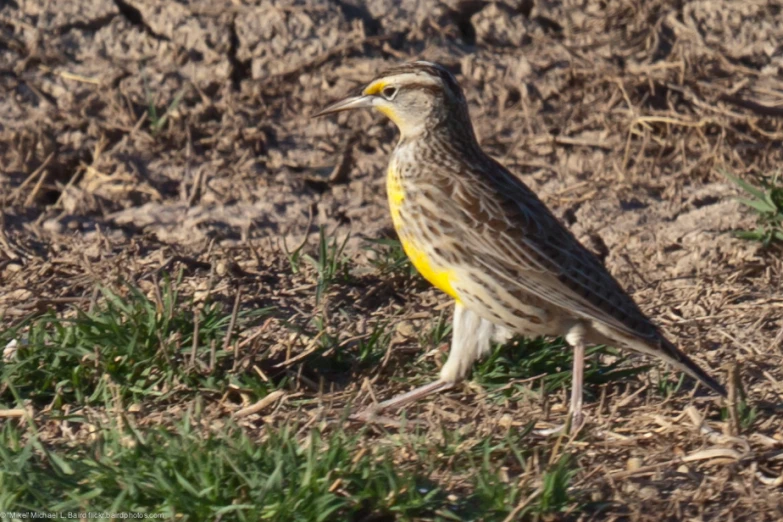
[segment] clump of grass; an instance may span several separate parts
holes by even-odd
[[[663,370],[658,372],[658,376],[656,382],[656,389],[659,395],[664,398],[668,398],[677,394],[680,390],[685,381],[686,377],[685,374],[671,371],[668,367]]]
[[[372,239],[367,241],[366,249],[372,251],[375,255],[370,262],[382,275],[387,275],[398,276],[404,278],[410,278],[415,277],[418,273],[405,253],[399,240],[383,238],[381,239]]]
[[[442,343],[447,342],[452,331],[453,326],[448,317],[446,310],[442,310],[437,319],[432,324],[428,331],[419,336],[419,342],[421,346],[439,347]]]
[[[537,507],[537,511],[542,514],[558,512],[562,510],[568,505],[571,500],[568,490],[571,480],[575,474],[575,470],[571,466],[571,456],[564,453],[552,467],[544,473],[542,481],[542,490],[540,499]]]
[[[3,486],[0,496],[0,509],[65,511],[70,510],[158,513],[187,520],[287,521],[368,520],[504,520],[531,490],[499,473],[498,463],[516,461],[517,472],[525,466],[526,449],[518,438],[481,442],[462,459],[479,458],[481,462],[458,486],[438,480],[437,468],[442,466],[438,443],[423,435],[408,440],[419,459],[401,459],[394,445],[367,442],[367,433],[327,432],[315,429],[302,433],[295,427],[267,428],[260,440],[251,438],[248,432],[230,423],[217,431],[205,433],[192,428],[192,411],[170,428],[142,428],[127,420],[120,425],[99,426],[92,438],[77,445],[43,445],[37,433],[25,437],[18,426],[8,422],[0,431],[0,476]],[[572,502],[567,491],[572,471],[560,462],[545,474],[542,494],[521,513],[555,514]],[[446,444],[455,455],[466,441],[454,433]]]
[[[304,367],[308,370],[323,376],[340,381],[353,378],[356,371],[374,367],[382,361],[386,354],[393,335],[393,330],[390,326],[388,321],[382,319],[369,324],[370,331],[363,335],[341,341],[337,335],[330,331],[322,315],[317,315],[311,320],[310,325],[314,330],[303,329],[292,324],[287,325],[291,330],[303,332],[310,338],[315,348],[303,361]]]
[[[765,247],[769,247],[773,242],[783,243],[783,185],[778,178],[777,174],[770,180],[762,180],[760,188],[734,176],[724,170],[720,172],[747,193],[750,197],[737,199],[743,204],[754,210],[758,215],[758,227],[754,230],[743,230],[734,232],[736,236],[745,239],[760,241]]]
[[[344,250],[350,235],[347,234],[342,241],[338,241],[336,236],[329,239],[326,234],[323,225],[319,230],[319,242],[317,248],[317,258],[306,253],[301,257],[306,261],[315,269],[317,274],[316,303],[320,303],[325,293],[333,282],[340,281],[347,281],[349,278],[349,261],[344,254]]]
[[[181,102],[185,92],[185,86],[178,91],[162,115],[159,115],[156,105],[155,97],[150,89],[146,75],[143,75],[143,82],[147,106],[147,115],[150,131],[153,136],[157,136],[162,131],[168,120],[170,115],[175,111]]]
[[[271,385],[256,377],[230,374],[231,352],[217,351],[214,371],[190,364],[191,349],[196,336],[196,362],[213,358],[209,345],[223,345],[232,314],[212,303],[200,308],[198,335],[193,314],[197,309],[178,293],[179,279],[164,279],[152,299],[130,284],[122,291],[101,290],[103,297],[88,311],[75,310],[68,318],[49,313],[0,334],[0,342],[25,336],[27,340],[9,361],[0,362],[3,386],[0,407],[32,401],[36,410],[49,409],[24,423],[8,422],[0,424],[0,510],[94,511],[160,513],[185,520],[462,520],[501,521],[511,514],[522,516],[554,515],[578,507],[567,493],[570,475],[551,469],[541,493],[531,496],[535,483],[526,478],[535,459],[527,437],[533,425],[476,439],[472,429],[454,430],[444,427],[440,438],[428,431],[376,439],[370,431],[345,430],[341,421],[308,431],[286,424],[248,428],[231,422],[213,423],[214,409],[204,408],[204,390],[222,391],[231,383],[251,394]],[[369,327],[367,335],[345,342],[322,333],[318,351],[335,366],[376,365],[387,351],[392,334],[388,320],[380,320]],[[131,401],[164,408],[168,412],[151,423],[121,406]],[[64,420],[78,440],[52,435],[52,428]],[[449,327],[442,316],[429,336],[438,343]],[[237,326],[270,311],[262,310],[239,315]],[[196,399],[178,408],[188,394]],[[517,508],[529,496],[523,511]]]
[[[344,254],[345,247],[350,237],[347,233],[341,242],[336,237],[328,238],[325,229],[322,225],[319,229],[319,240],[316,250],[315,256],[305,253],[304,249],[307,244],[307,237],[301,244],[290,252],[284,239],[282,244],[292,273],[297,274],[301,272],[303,260],[313,267],[316,272],[317,281],[316,294],[316,303],[320,303],[324,295],[332,284],[336,282],[344,282],[350,279],[350,266],[349,259]]]
[[[504,345],[496,345],[489,357],[477,363],[473,371],[473,378],[490,391],[501,388],[508,394],[513,393],[513,386],[509,387],[508,383],[540,376],[546,392],[551,392],[569,386],[572,379],[573,351],[562,338],[551,341],[540,337],[535,339],[517,338]],[[625,359],[619,350],[601,345],[591,347],[586,350],[585,365],[585,383],[596,385],[622,380],[646,370],[646,366],[629,368],[623,367]],[[595,355],[612,355],[615,359],[613,363],[603,366],[596,363]]]
[[[183,386],[188,389],[219,389],[238,376],[231,375],[220,365],[231,358],[233,353],[222,349],[232,314],[216,303],[208,303],[201,308],[183,301],[177,289],[179,280],[165,277],[159,288],[159,297],[152,301],[138,287],[126,284],[127,295],[123,296],[107,288],[101,288],[102,299],[90,311],[74,310],[69,318],[50,312],[25,322],[0,334],[0,345],[23,337],[27,339],[10,359],[0,362],[0,376],[4,385],[0,391],[0,402],[12,403],[28,399],[39,405],[50,405],[56,409],[66,403],[84,405],[100,403],[110,396],[125,400],[165,400]],[[238,312],[239,325],[270,313],[269,309]],[[255,378],[243,383],[263,395],[267,392]],[[195,341],[197,314],[199,323],[198,337]],[[214,347],[215,367],[210,367]]]
[[[739,426],[738,427],[743,431],[750,429],[758,418],[760,412],[758,408],[749,404],[745,399],[742,399],[737,402],[736,408]],[[725,421],[731,419],[731,418],[728,406],[721,409],[721,419]]]

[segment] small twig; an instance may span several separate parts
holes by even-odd
[[[234,418],[240,418],[257,413],[272,404],[285,395],[285,392],[281,390],[275,390],[270,393],[255,403],[247,407],[241,409],[234,413]]]
[[[532,493],[521,501],[509,514],[502,522],[512,522],[516,520],[519,513],[537,497],[541,494],[543,490],[542,488],[538,488]]]
[[[579,146],[593,148],[598,148],[606,150],[613,150],[614,146],[610,144],[600,141],[562,136],[558,136],[554,137],[550,136],[540,136],[532,139],[530,143],[535,145],[552,144],[552,143],[569,146]]]
[[[691,420],[691,421],[699,431],[703,434],[708,435],[712,435],[716,434],[715,430],[704,424],[704,420],[694,406],[690,405],[686,407],[685,412]]]
[[[214,372],[216,360],[216,342],[213,338],[210,343],[210,359],[209,372],[210,374]]]
[[[23,303],[18,306],[21,309],[34,309],[43,310],[50,305],[59,305],[84,302],[88,299],[85,297],[62,297],[58,298],[43,298]]]
[[[239,343],[239,348],[243,348],[249,344],[263,334],[270,324],[274,321],[274,317],[270,317],[249,337],[245,339]]]
[[[643,392],[648,389],[649,385],[648,382],[638,390],[627,396],[615,404],[612,408],[613,413],[617,412],[621,408],[626,406],[629,404]]]
[[[193,339],[189,363],[191,370],[195,367],[195,362],[198,344],[199,337],[200,321],[200,310],[196,309],[198,310],[194,310],[194,326]]]
[[[24,251],[13,245],[7,235],[5,228],[5,214],[0,210],[0,246],[7,257],[12,260],[20,260],[20,254],[24,254]]]
[[[9,198],[10,200],[15,202],[23,189],[30,183],[45,169],[46,169],[53,158],[55,154],[54,150],[47,157],[42,164],[31,173],[14,191]]]
[[[203,166],[196,170],[196,175],[191,188],[191,193],[188,199],[187,203],[188,207],[192,207],[201,196],[202,192],[202,187],[204,174],[204,170]]]
[[[86,83],[96,85],[100,85],[100,80],[93,78],[80,75],[72,73],[65,71],[56,71],[49,67],[44,65],[39,65],[39,69],[44,72],[53,74],[62,77],[63,79],[70,80],[82,83]]]
[[[634,476],[648,473],[656,471],[661,468],[681,463],[683,459],[678,458],[641,467],[632,470],[622,470],[608,473],[614,479],[622,479]]]
[[[728,392],[727,405],[729,416],[729,434],[732,436],[739,436],[741,429],[738,407],[739,399],[739,362],[735,361],[732,363],[728,363]]]
[[[49,172],[48,170],[44,169],[42,173],[39,177],[37,182],[28,196],[25,201],[25,206],[31,206],[33,203],[44,182],[45,182]]]
[[[297,355],[293,357],[289,357],[284,361],[276,365],[275,364],[275,368],[285,368],[290,366],[300,360],[305,358],[315,351],[318,347],[315,345],[322,335],[326,333],[326,330],[322,330],[313,337],[305,350]]]
[[[274,318],[270,317],[249,337],[237,343],[235,349],[237,353],[245,347],[249,345],[264,333],[270,324],[273,322]],[[241,364],[248,362],[257,355],[260,350],[260,346],[255,349],[247,351],[242,357],[241,361],[237,366],[237,367]]]
[[[229,326],[224,339],[223,348],[224,352],[228,350],[236,323],[242,291],[241,287],[239,287],[236,293]],[[234,353],[234,362],[232,367],[232,371],[236,371],[237,359],[237,354]],[[235,344],[235,352],[237,348]]]
[[[256,365],[253,365],[253,370],[266,382],[270,382],[270,380],[268,376],[263,372],[263,370]]]
[[[311,379],[305,376],[295,372],[291,370],[286,370],[286,375],[294,378],[297,383],[297,387],[301,383],[303,383],[309,387],[312,391],[318,392],[319,388],[317,383],[316,383]]]
[[[0,418],[18,418],[22,417],[26,414],[26,410],[17,408],[15,409],[8,409],[0,410]]]

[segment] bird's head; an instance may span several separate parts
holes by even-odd
[[[404,138],[416,136],[425,130],[434,128],[447,121],[456,119],[464,130],[471,129],[467,111],[467,106],[463,93],[452,74],[441,65],[424,61],[417,61],[398,66],[384,72],[362,88],[359,93],[332,104],[317,113],[315,117],[347,110],[362,108],[374,108],[386,116],[396,124]]]

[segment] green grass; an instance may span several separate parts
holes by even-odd
[[[565,454],[543,475],[543,482],[542,491],[538,507],[538,512],[542,514],[556,512],[563,510],[571,500],[568,489],[571,480],[576,473],[572,467],[570,455]]]
[[[744,191],[750,197],[738,199],[741,203],[757,212],[758,226],[755,230],[744,230],[735,232],[737,237],[761,242],[765,247],[769,247],[772,243],[783,243],[783,185],[777,174],[770,179],[760,179],[760,188],[740,179],[725,171],[719,171]]]
[[[516,517],[554,516],[583,508],[578,494],[571,490],[572,461],[564,456],[538,470],[542,448],[528,438],[533,425],[477,435],[472,424],[387,433],[335,418],[302,428],[294,422],[246,421],[240,426],[218,405],[237,387],[253,402],[287,381],[270,384],[254,373],[235,366],[232,345],[238,341],[237,334],[272,313],[269,309],[239,311],[235,332],[229,336],[231,305],[214,302],[198,304],[180,294],[181,277],[165,278],[148,295],[130,283],[115,289],[102,287],[90,310],[74,309],[32,317],[0,333],[0,346],[21,339],[19,351],[0,364],[0,408],[33,407],[34,417],[0,421],[0,510],[94,511],[160,513],[186,520],[288,521],[347,520],[429,520],[502,521],[513,512]],[[338,342],[318,313],[307,329],[317,348],[302,364],[348,376],[376,368],[386,353],[394,331],[388,318],[378,318],[367,325],[366,334]],[[342,244],[323,237],[317,252],[310,262],[327,289],[330,281],[343,281],[348,267],[342,255]],[[478,372],[478,379],[505,383],[527,359],[515,348],[498,348]],[[423,341],[439,346],[450,331],[445,313],[434,320]],[[307,408],[313,399],[306,396],[288,403],[295,408]],[[66,421],[71,437],[63,436]]]
[[[419,274],[408,258],[403,249],[398,239],[380,239],[368,240],[365,249],[374,252],[375,256],[374,255],[370,263],[379,271],[381,275],[388,275],[397,276],[403,278],[413,278]]]
[[[31,436],[15,424],[7,423],[0,430],[0,510],[60,510],[158,512],[188,520],[288,521],[359,520],[503,520],[533,489],[533,485],[513,478],[530,466],[530,451],[522,433],[495,440],[487,438],[466,447],[465,436],[451,431],[445,441],[422,433],[389,442],[370,440],[366,429],[359,432],[313,429],[302,432],[293,427],[268,428],[261,439],[230,423],[217,432],[203,433],[192,427],[200,412],[190,411],[171,428],[141,428],[126,418],[123,425],[99,426],[90,441],[54,445],[42,442],[33,426]],[[543,474],[543,493],[521,513],[557,513],[576,502],[568,489],[574,471],[565,457]],[[448,454],[460,456],[451,465],[460,467],[460,481],[442,481]],[[81,419],[72,415],[68,421],[77,426]],[[407,457],[400,457],[402,447],[411,450]],[[501,476],[501,464],[508,470]]]
[[[314,350],[302,360],[305,369],[334,380],[345,380],[352,377],[356,378],[356,373],[376,366],[385,356],[393,335],[393,330],[386,319],[377,319],[367,325],[369,331],[364,335],[351,337],[349,341],[340,341],[337,332],[327,327],[324,317],[319,314],[310,321],[309,328],[301,328],[289,323],[286,324],[291,330],[302,334],[314,344]]]
[[[348,233],[341,241],[335,236],[330,238],[322,225],[319,229],[319,239],[314,255],[305,253],[306,239],[292,251],[288,251],[288,247],[284,241],[283,246],[292,274],[299,274],[302,270],[302,261],[304,261],[314,269],[316,277],[316,304],[320,303],[332,284],[338,282],[346,282],[350,280],[350,262],[343,252],[350,237]]]
[[[744,399],[737,402],[737,411],[739,423],[739,428],[744,432],[751,428],[759,417],[760,413],[759,408],[750,404]],[[730,419],[730,415],[728,407],[722,407],[720,412],[722,420],[726,421]]]
[[[503,345],[496,345],[489,356],[477,362],[473,370],[473,379],[489,391],[491,396],[499,398],[510,396],[518,392],[530,393],[531,389],[530,383],[514,383],[540,376],[545,392],[551,392],[564,388],[570,388],[572,377],[573,351],[561,338],[551,341],[539,337],[534,339],[516,338]],[[648,366],[627,367],[623,364],[626,360],[622,353],[613,348],[601,345],[588,348],[586,352],[584,380],[587,385],[599,385],[623,380],[647,370]],[[608,365],[601,365],[596,362],[595,355],[613,355],[616,361]],[[501,394],[493,393],[497,389]]]
[[[665,399],[675,395],[679,392],[686,379],[685,374],[672,371],[669,367],[657,372],[657,378],[655,382],[657,392],[659,396]]]
[[[335,282],[346,282],[349,278],[349,261],[344,254],[345,246],[350,237],[347,233],[343,240],[339,241],[336,236],[330,239],[326,234],[323,225],[319,230],[319,242],[317,246],[316,257],[306,254],[301,257],[315,269],[317,275],[316,304],[320,303],[328,288]]]
[[[419,337],[419,344],[424,347],[428,347],[435,348],[450,340],[450,336],[452,329],[452,324],[448,316],[448,312],[443,309],[436,319],[432,323],[429,329]]]
[[[0,347],[15,339],[24,339],[12,360],[0,362],[0,404],[11,407],[24,401],[30,401],[37,407],[47,406],[57,409],[66,404],[84,406],[102,404],[109,396],[127,402],[172,400],[177,394],[204,391],[222,393],[231,382],[262,396],[268,392],[268,385],[259,381],[254,374],[233,374],[225,371],[233,362],[233,351],[224,350],[223,346],[231,314],[217,303],[206,303],[202,308],[180,298],[177,288],[180,280],[164,278],[155,299],[150,299],[137,287],[125,285],[125,295],[101,287],[102,298],[91,311],[76,309],[66,318],[51,312],[30,319],[0,334]],[[240,311],[238,318],[239,327],[269,314],[271,309]],[[199,321],[198,338],[194,342],[196,315]],[[213,347],[215,355],[215,367],[210,367]]]
[[[146,75],[142,75],[147,105],[147,117],[151,134],[156,137],[162,131],[168,120],[170,115],[174,112],[181,102],[185,93],[186,87],[184,87],[177,92],[162,115],[159,115],[156,104],[156,97],[150,89]]]

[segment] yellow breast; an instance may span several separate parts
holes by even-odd
[[[420,274],[434,286],[458,301],[460,300],[452,284],[454,274],[452,270],[446,269],[433,262],[427,253],[426,249],[416,242],[422,240],[407,232],[409,228],[404,222],[400,209],[406,197],[404,185],[395,166],[396,161],[392,160],[389,166],[387,177],[387,192],[392,220],[401,242],[404,251]]]

